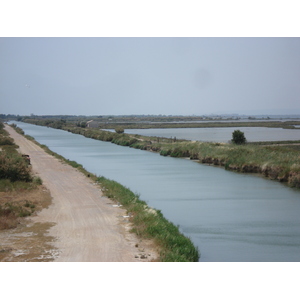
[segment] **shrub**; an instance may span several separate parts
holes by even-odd
[[[25,161],[20,155],[16,154],[8,153],[4,152],[0,152],[0,179],[9,179],[12,181],[18,181],[16,180],[25,181],[31,181],[32,179],[27,163]]]
[[[120,134],[124,133],[124,129],[121,127],[116,127],[115,130],[116,133]]]
[[[244,137],[244,133],[239,130],[235,130],[232,134],[232,139],[231,141],[236,144],[245,144],[246,140],[245,135]]]
[[[29,216],[35,211],[35,205],[27,200],[25,200],[25,202],[21,203],[7,202],[3,204],[0,204],[0,230],[14,228],[17,226],[18,222],[18,218],[21,218]]]
[[[3,136],[0,136],[0,145],[14,145],[14,142],[12,138]]]
[[[33,178],[33,182],[38,185],[42,185],[43,183],[42,179],[38,176]]]

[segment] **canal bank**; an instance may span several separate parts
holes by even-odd
[[[300,209],[299,200],[299,192],[276,182],[245,174],[239,174],[221,169],[199,164],[189,160],[180,160],[170,157],[164,157],[154,153],[120,146],[91,139],[64,131],[24,123],[20,123],[20,127],[28,134],[36,138],[39,143],[45,144],[52,150],[83,165],[90,172],[114,180],[129,188],[136,193],[150,206],[160,210],[168,220],[179,226],[180,230],[198,246],[201,252],[201,261],[300,261],[299,246],[300,234],[299,213]]]

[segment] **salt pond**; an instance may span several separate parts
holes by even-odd
[[[178,139],[182,139],[202,141],[211,142],[224,142],[226,143],[231,140],[232,136],[232,132],[235,130],[240,130],[244,133],[246,138],[249,142],[266,141],[279,141],[296,140],[300,140],[300,129],[285,129],[279,128],[257,127],[221,127],[219,128],[171,128],[149,129],[125,129],[125,133],[132,134],[137,134],[147,136],[167,137],[168,138],[175,137]]]

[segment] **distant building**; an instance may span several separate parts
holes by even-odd
[[[99,122],[91,120],[86,122],[86,127],[91,128],[98,128],[99,126]]]

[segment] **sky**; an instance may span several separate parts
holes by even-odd
[[[300,38],[226,37],[182,37],[93,37],[73,38],[31,37],[1,37],[0,42],[0,62],[1,66],[0,81],[0,105],[2,113],[25,115],[33,114],[40,115],[64,114],[69,115],[130,115],[134,114],[191,115],[238,113],[243,114],[300,114]]]
[[[84,1],[54,0],[48,1],[26,0],[13,0],[2,3],[0,13],[0,113],[26,115],[131,115],[136,114],[167,115],[250,114],[300,114],[300,55],[299,20],[297,6],[293,0],[278,1],[260,0],[245,1],[229,0],[225,1],[217,0],[206,1],[194,0],[179,1],[163,0],[142,1],[138,0]]]

